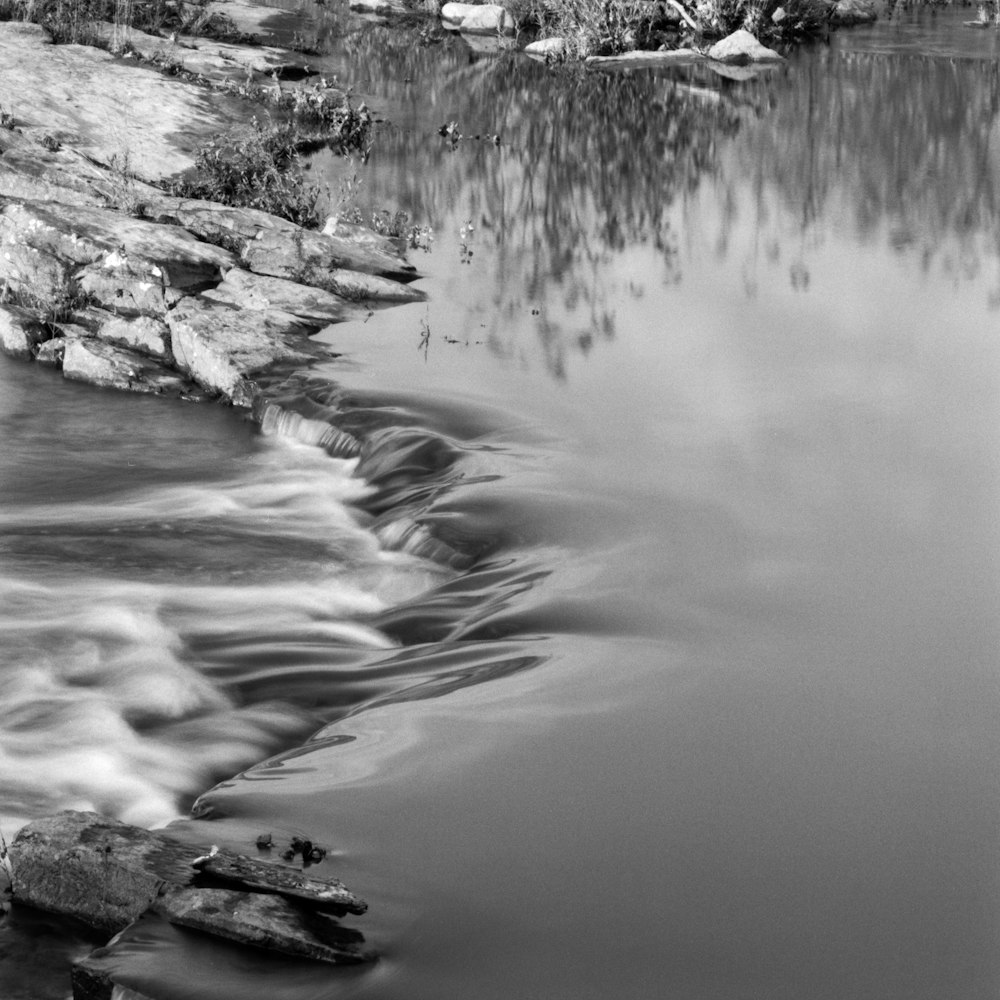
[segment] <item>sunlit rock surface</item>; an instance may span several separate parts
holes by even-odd
[[[707,52],[709,59],[726,64],[744,65],[752,63],[782,62],[783,58],[779,53],[761,44],[754,35],[742,28],[715,43]]]
[[[131,169],[146,180],[169,177],[192,167],[197,148],[236,123],[237,104],[192,83],[173,78],[92,47],[69,44],[53,46],[43,27],[9,21],[0,24],[0,64],[5,68],[0,80],[0,104],[31,137],[49,136],[56,143],[69,144],[105,165],[127,153]]]

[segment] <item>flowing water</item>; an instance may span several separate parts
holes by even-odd
[[[162,1000],[461,1000],[590,998],[995,1000],[1000,984],[999,634],[1000,630],[1000,78],[997,33],[962,27],[968,9],[902,14],[794,54],[786,68],[743,82],[703,70],[577,73],[320,8],[323,63],[384,119],[369,163],[351,166],[318,156],[312,171],[367,209],[401,209],[435,230],[432,252],[413,251],[430,299],[325,330],[338,358],[274,389],[262,428],[224,408],[129,398],[64,383],[50,372],[0,360],[1,756],[3,830],[64,806],[96,808],[148,825],[194,812],[174,828],[192,840],[252,851],[256,834],[303,835],[332,849],[328,865],[371,904],[355,925],[382,956],[374,967],[339,969],[267,959],[150,920],[120,943],[121,980]],[[90,944],[57,922],[21,915],[0,930],[0,977],[9,998],[65,997],[65,964]]]

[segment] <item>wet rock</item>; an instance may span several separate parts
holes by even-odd
[[[101,208],[23,200],[9,202],[0,212],[0,243],[5,251],[20,246],[46,252],[64,262],[82,266],[99,262],[111,271],[127,261],[163,284],[183,289],[199,289],[219,282],[223,273],[236,263],[235,257],[224,249],[203,243],[181,227],[155,224]]]
[[[784,58],[778,53],[764,46],[749,32],[742,28],[715,43],[707,52],[709,59],[722,63],[737,65],[746,65],[752,63],[783,62]]]
[[[225,280],[215,288],[202,294],[202,298],[249,310],[282,312],[316,328],[331,323],[363,315],[363,310],[336,294],[280,278],[258,274],[240,269],[233,269],[227,275]]]
[[[167,317],[173,352],[178,367],[204,388],[221,394],[236,405],[250,406],[254,396],[252,377],[281,364],[306,364],[317,356],[321,350],[304,342],[302,327],[289,326],[286,317],[276,317],[269,312],[241,310],[209,300],[191,297],[182,301]]]
[[[780,65],[776,63],[762,63],[746,65],[735,65],[716,62],[711,62],[707,65],[713,73],[720,77],[738,82],[743,82],[761,77],[775,70]]]
[[[0,22],[0,103],[31,139],[48,135],[106,165],[127,153],[131,167],[143,179],[155,180],[176,175],[193,166],[196,149],[238,122],[241,112],[237,101],[227,101],[198,85],[164,75],[155,70],[121,60],[100,49],[78,45],[51,45],[49,37],[40,27]]]
[[[858,24],[871,23],[877,20],[877,12],[874,0],[838,0],[833,9],[830,22],[835,26],[849,26]]]
[[[139,316],[134,318],[112,317],[102,323],[97,332],[98,339],[108,344],[126,348],[151,357],[160,359],[167,363],[172,362],[169,328],[162,320],[146,316]]]
[[[324,914],[364,913],[368,906],[336,879],[308,876],[299,870],[213,848],[208,854],[198,857],[199,849],[171,839],[161,832],[152,832],[92,813],[68,811],[33,822],[20,831],[11,846],[15,903],[77,918],[95,929],[117,934],[155,903],[163,904],[161,913],[199,911],[200,929],[211,930],[206,917],[222,897],[212,896],[204,903],[191,894],[217,889],[220,882],[228,883],[223,891],[283,898],[288,905]],[[245,912],[263,912],[230,897],[224,908],[230,911],[220,936],[232,937],[232,906],[236,904]],[[175,907],[163,901],[172,893],[184,890]],[[339,925],[320,922],[319,926],[333,930]],[[356,944],[359,938],[352,933],[347,937]]]
[[[33,355],[37,346],[47,338],[47,333],[35,311],[9,304],[0,304],[0,349],[4,353],[21,360],[29,360]]]
[[[375,956],[364,947],[364,937],[356,931],[342,927],[331,917],[298,909],[281,896],[228,889],[178,889],[156,900],[152,910],[173,923],[253,946],[336,964],[352,964],[372,960]]]
[[[134,392],[157,394],[170,393],[181,394],[191,388],[190,383],[171,368],[138,352],[89,338],[68,338],[64,346],[62,368],[64,377],[102,387]]]
[[[333,291],[326,279],[332,270],[343,269],[389,278],[395,281],[410,281],[417,277],[416,269],[390,246],[381,248],[359,245],[353,240],[338,236],[304,230],[271,230],[262,230],[243,250],[242,259],[248,268],[258,273],[281,277]]]

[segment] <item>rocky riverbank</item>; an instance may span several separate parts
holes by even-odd
[[[258,377],[277,368],[306,365],[325,352],[308,339],[322,327],[383,304],[421,299],[424,293],[409,285],[418,275],[397,243],[360,227],[333,223],[323,232],[310,231],[267,212],[169,195],[161,185],[192,167],[197,144],[251,116],[251,107],[203,86],[84,45],[55,45],[37,24],[0,23],[0,57],[6,65],[0,100],[5,116],[0,142],[0,346],[7,354],[56,366],[69,378],[129,391],[176,394],[193,399],[216,398],[248,408],[254,402]],[[222,80],[276,74],[279,66],[305,71],[298,58],[232,44],[211,53],[212,67]],[[185,47],[203,66],[205,47]]]

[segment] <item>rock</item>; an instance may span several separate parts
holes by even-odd
[[[40,344],[37,349],[35,358],[38,363],[49,365],[61,368],[63,361],[66,346],[71,338],[64,336],[56,336]]]
[[[778,53],[764,46],[749,32],[740,29],[716,43],[709,49],[707,54],[710,60],[727,64],[744,65],[752,63],[781,62],[785,59]]]
[[[129,317],[138,316],[162,317],[183,296],[183,292],[166,286],[148,270],[126,259],[116,266],[108,266],[106,262],[97,262],[80,269],[76,274],[77,286],[92,301],[113,314]]]
[[[96,949],[87,956],[73,965],[71,972],[71,983],[73,990],[73,1000],[154,1000],[147,995],[116,981],[113,971],[108,968],[107,958],[113,954],[114,946]]]
[[[497,4],[473,5],[473,10],[468,12],[459,25],[459,30],[464,34],[501,35],[513,35],[516,29],[516,24],[511,14],[503,7]]]
[[[47,338],[47,332],[41,323],[35,311],[9,304],[0,304],[0,349],[4,353],[21,360],[27,360],[32,357],[37,346]]]
[[[323,349],[304,343],[303,328],[291,326],[281,318],[267,312],[245,311],[203,299],[191,297],[182,301],[167,317],[174,356],[178,367],[204,388],[221,394],[236,405],[250,406],[254,397],[254,386],[250,379],[280,364],[306,364],[319,355]],[[288,342],[293,339],[299,342],[294,347]]]
[[[330,270],[345,269],[390,278],[396,281],[410,281],[417,277],[416,269],[394,250],[360,246],[348,239],[305,230],[283,231],[273,229],[260,231],[255,239],[247,243],[241,255],[246,267],[258,273],[285,278],[336,292],[326,281]]]
[[[146,911],[152,903],[180,890],[202,891],[208,887],[197,884],[206,879],[230,883],[224,891],[252,892],[293,901],[291,905],[325,913],[363,913],[368,906],[336,879],[316,876],[276,863],[259,861],[213,847],[210,852],[173,840],[162,832],[152,832],[92,813],[68,811],[30,823],[20,831],[11,847],[15,903],[74,917],[97,929],[117,934]],[[211,908],[186,891],[175,906],[165,903],[164,912],[202,911],[198,921],[203,925]],[[351,932],[345,939],[357,944],[358,938]],[[221,936],[233,936],[227,929]]]
[[[291,43],[294,38],[302,33],[304,23],[308,24],[307,16],[302,11],[268,6],[256,3],[251,0],[211,0],[201,7],[206,17],[220,15],[230,21],[238,32],[245,35],[257,35],[262,39],[276,44]]]
[[[72,44],[52,46],[43,30],[26,31],[15,22],[0,23],[0,105],[15,117],[22,129],[32,138],[49,135],[64,145],[70,145],[105,165],[127,154],[132,169],[143,179],[152,180],[173,176],[193,167],[195,151],[210,139],[228,130],[245,115],[238,101],[213,94],[195,84],[166,76],[153,69],[120,60],[100,49]]]
[[[101,324],[97,332],[98,338],[105,343],[129,349],[171,364],[172,360],[169,329],[161,319],[147,316],[131,317],[111,317]]]
[[[181,394],[192,388],[189,382],[171,368],[138,352],[90,338],[71,338],[64,345],[62,368],[64,377],[102,387],[142,393],[172,393]]]
[[[459,27],[466,16],[470,14],[476,5],[471,3],[453,2],[448,2],[443,4],[440,10],[440,19],[445,22],[446,26]]]
[[[10,246],[24,246],[47,252],[62,261],[82,266],[99,262],[111,271],[126,263],[148,274],[150,279],[176,288],[196,290],[219,282],[222,272],[236,264],[236,258],[226,250],[203,243],[181,227],[154,224],[105,209],[22,200],[9,202],[0,212],[0,244],[6,249]]]
[[[873,0],[838,0],[833,9],[830,22],[835,26],[848,26],[866,23],[871,23],[877,20],[876,6]]]
[[[177,889],[156,900],[153,911],[173,923],[253,946],[336,964],[353,964],[372,960],[375,956],[364,948],[364,937],[358,932],[341,926],[332,918],[299,910],[281,896],[225,889]]]
[[[359,12],[379,15],[383,16],[407,14],[411,12],[401,0],[350,0],[349,6],[351,10]]]
[[[256,311],[280,311],[316,326],[364,315],[359,307],[332,293],[281,278],[262,275],[240,269],[232,269],[219,286],[201,294],[202,298]]]
[[[568,52],[569,44],[565,38],[559,37],[553,37],[537,40],[526,45],[523,51],[528,55],[540,58],[561,58]]]
[[[275,47],[242,45],[193,36],[183,36],[173,41],[132,28],[123,32],[110,22],[95,22],[94,29],[98,40],[109,45],[124,43],[144,58],[158,63],[179,66],[186,71],[213,81],[246,80],[248,73],[270,77],[276,73],[279,77],[300,78],[312,72],[304,57]]]
[[[589,56],[586,60],[587,66],[601,69],[635,68],[654,67],[664,65],[689,65],[705,61],[705,56],[693,49],[679,48],[679,49],[656,52],[633,51],[613,56]]]
[[[43,311],[58,309],[72,293],[72,279],[73,267],[45,249],[31,245],[21,238],[16,229],[5,228],[0,218],[0,281],[36,304]]]
[[[225,248],[237,253],[241,252],[249,241],[254,239],[263,231],[275,230],[291,234],[299,231],[299,227],[287,220],[257,209],[228,206],[215,202],[162,195],[148,208],[148,217],[152,221],[175,224],[181,226],[205,241]]]

